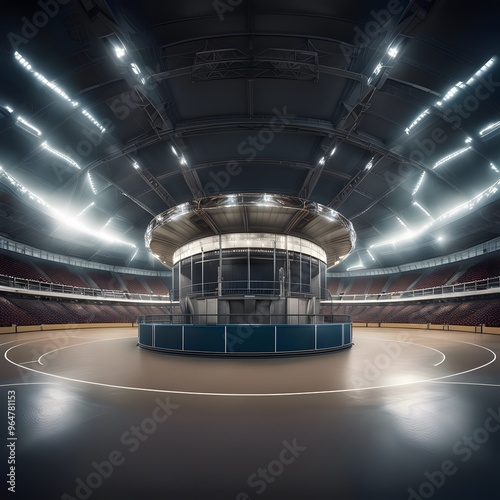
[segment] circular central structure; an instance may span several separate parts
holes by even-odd
[[[284,236],[294,236],[305,242],[311,242],[324,251],[325,266],[330,267],[341,262],[354,248],[356,236],[351,222],[334,210],[318,203],[287,195],[244,193],[246,194],[221,195],[194,200],[169,209],[155,217],[148,226],[145,237],[146,245],[156,257],[169,267],[174,265],[174,259],[183,257],[177,251],[188,244],[208,237],[241,233],[268,234]]]
[[[146,245],[159,260],[173,269],[173,286],[170,295],[178,310],[167,317],[140,325],[140,345],[159,349],[211,353],[271,353],[310,352],[348,347],[352,344],[350,318],[319,315],[319,301],[328,297],[326,286],[326,270],[346,258],[355,246],[355,234],[352,225],[345,217],[328,207],[303,199],[282,195],[245,193],[202,198],[171,208],[155,217],[148,227],[145,237]],[[247,331],[233,325],[249,325]]]

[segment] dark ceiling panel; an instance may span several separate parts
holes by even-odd
[[[473,3],[442,1],[391,3],[392,16],[387,1],[273,0],[221,4],[198,0],[186,2],[76,1],[59,6],[60,11],[33,35],[22,34],[23,18],[32,19],[39,6],[25,0],[6,5],[0,24],[1,43],[0,120],[0,232],[3,236],[46,250],[121,266],[130,264],[130,245],[106,244],[79,231],[65,231],[61,222],[34,207],[36,196],[66,215],[89,225],[95,235],[110,221],[105,230],[118,233],[140,250],[132,265],[159,270],[158,262],[148,257],[143,238],[146,226],[157,213],[198,196],[234,192],[281,193],[331,205],[353,220],[360,256],[372,247],[377,258],[370,266],[389,266],[444,255],[499,236],[498,183],[500,176],[500,62],[496,59],[472,80],[468,79],[498,52],[500,4],[483,0]],[[393,235],[401,235],[431,221],[426,233],[396,245],[377,245]],[[443,220],[439,217],[465,202],[471,207]],[[41,131],[40,136],[19,126],[19,116]],[[471,148],[437,166],[438,161],[466,147]],[[22,65],[14,56],[17,49],[32,66]],[[113,49],[121,44],[125,51],[119,59]],[[453,96],[443,95],[461,80]],[[393,59],[388,48],[400,50]],[[44,140],[56,151],[43,149]],[[446,240],[437,241],[437,235],[446,233]],[[411,5],[402,18],[403,5]],[[201,218],[196,224],[209,228]],[[426,110],[417,124],[410,125]]]

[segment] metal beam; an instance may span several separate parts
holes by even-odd
[[[175,136],[181,136],[188,137],[213,133],[227,133],[261,129],[268,126],[273,116],[256,116],[251,119],[247,116],[235,116],[228,118],[222,118],[218,117],[202,120],[179,122],[173,131],[156,133],[137,141],[126,144],[124,148],[92,162],[76,172],[74,176],[64,183],[57,191],[64,189],[77,180],[89,170],[93,169],[102,164],[138,151],[163,140],[167,140]],[[330,121],[320,120],[311,121],[304,118],[289,117],[282,125],[282,133],[307,134],[333,138],[334,137],[342,141],[369,151],[373,154],[380,154],[395,162],[414,165],[424,170],[431,175],[452,187],[457,192],[462,193],[459,189],[435,170],[402,154],[393,151],[379,141],[356,133],[336,129]]]
[[[376,155],[371,161],[372,167],[368,169],[366,167],[358,172],[351,180],[337,195],[329,204],[329,206],[336,210],[344,203],[351,194],[355,191],[357,186],[362,182],[384,157],[381,155]]]

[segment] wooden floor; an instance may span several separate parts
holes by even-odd
[[[463,333],[360,328],[354,330],[354,346],[348,350],[304,357],[228,359],[170,355],[137,348],[135,328],[48,332],[0,336],[0,398],[2,411],[0,469],[4,479],[9,471],[8,457],[15,459],[15,498],[31,500],[111,499],[244,500],[263,498],[274,500],[308,500],[475,499],[497,499],[499,490],[500,414],[500,336]],[[8,396],[15,390],[15,440],[8,440]],[[10,498],[6,480],[0,486],[0,498]]]

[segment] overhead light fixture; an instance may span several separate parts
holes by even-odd
[[[323,157],[321,157],[318,163],[320,165],[324,165],[326,160],[325,159],[324,155]]]
[[[79,217],[89,210],[91,208],[94,206],[95,206],[95,202],[92,202],[84,208],[77,216],[78,217]]]
[[[139,249],[140,248],[136,248],[136,249],[131,259],[130,258],[130,262],[132,262],[134,260],[138,253]]]
[[[347,271],[355,270],[357,269],[361,269],[365,268],[364,264],[361,262],[359,262],[359,263],[355,265],[348,268],[347,267]]]
[[[495,57],[492,57],[478,70],[466,81],[467,85],[471,85],[475,80],[475,79],[479,77],[493,65],[495,61]]]
[[[336,147],[334,147],[329,154],[329,157],[331,157],[335,154],[336,150]]]
[[[463,82],[458,82],[446,92],[442,99],[438,100],[435,104],[437,106],[442,106],[443,103],[453,98],[459,90],[459,89],[463,89],[467,87],[466,86]]]
[[[460,155],[464,153],[472,148],[472,146],[467,146],[469,147],[463,148],[448,155],[437,162],[435,164],[432,168],[434,169],[443,164]]]
[[[484,190],[476,196],[439,216],[438,218],[434,219],[417,230],[413,230],[403,236],[400,236],[370,245],[370,248],[375,248],[387,245],[392,245],[413,239],[421,234],[426,233],[435,226],[460,214],[461,212],[474,210],[482,201],[496,194],[500,188],[500,180],[499,180]]]
[[[79,165],[72,159],[68,156],[53,148],[48,145],[46,141],[45,141],[40,145],[45,149],[46,149],[53,154],[58,157],[62,159],[72,166],[78,169],[81,169]]]
[[[94,184],[90,171],[87,172],[87,178],[88,176],[89,183],[94,194],[97,194],[97,191]]]
[[[134,162],[133,165],[132,165],[135,170],[140,170],[140,165],[136,162]]]
[[[460,81],[458,82],[449,89],[442,98],[435,102],[433,106],[441,106],[447,101],[451,99],[458,93],[460,89],[465,89],[474,82],[475,78],[480,76],[486,71],[493,65],[495,61],[495,57],[492,57],[478,70],[467,80],[466,84]],[[412,129],[424,118],[430,113],[430,108],[428,108],[418,116],[405,130],[406,134],[409,134]]]
[[[125,245],[133,248],[137,248],[137,246],[129,242],[124,241],[110,234],[104,233],[82,223],[77,216],[73,216],[67,213],[67,210],[60,210],[50,205],[44,200],[26,187],[9,174],[0,165],[0,178],[3,177],[23,196],[43,207],[45,213],[51,217],[67,226],[71,230],[75,230],[110,243]]]
[[[7,111],[11,113],[13,113],[13,109],[9,106],[7,105],[5,106],[4,106]]]
[[[141,71],[137,65],[138,64],[132,63],[131,62],[131,67],[133,72],[137,75],[141,74]]]
[[[480,136],[482,137],[486,136],[499,129],[500,127],[500,121],[497,121],[497,122],[490,124],[486,127],[482,129],[479,133]]]
[[[413,201],[412,204],[413,205],[420,209],[425,215],[431,218],[433,218],[432,217],[428,211],[419,203],[417,201]]]
[[[101,231],[103,230],[113,221],[114,217],[110,217],[112,218],[109,218],[102,228]]]
[[[172,144],[171,147],[170,145],[172,151],[177,158],[181,165],[187,166],[188,164],[186,159],[183,154],[180,154]]]
[[[421,121],[428,115],[430,114],[430,108],[428,108],[421,113],[417,116],[417,117],[405,130],[406,134],[409,134],[411,130],[412,129]]]
[[[114,47],[116,57],[120,59],[121,59],[125,56],[126,52],[125,48],[117,46]]]
[[[373,167],[373,163],[374,157],[372,157],[369,162],[365,165],[364,170],[365,171],[369,171]]]
[[[426,173],[427,172],[423,171],[412,193],[412,196],[416,196],[415,195],[418,191],[420,188],[426,174]]]
[[[467,137],[465,140],[466,145],[467,144],[472,142],[472,138],[471,137]]]
[[[49,88],[55,93],[62,99],[68,102],[75,108],[79,106],[78,102],[71,99],[64,90],[63,90],[56,84],[49,80],[39,72],[34,70],[31,64],[17,51],[14,54],[16,59],[24,68],[35,76],[41,83]],[[106,130],[93,116],[84,109],[83,108],[82,112],[103,134]]]
[[[490,168],[494,171],[498,173],[499,173],[499,171],[496,166],[492,163],[490,163]]]
[[[388,51],[387,51],[389,56],[392,58],[395,58],[397,56],[398,52],[398,48],[394,47],[389,47]]]
[[[78,102],[72,100],[59,86],[54,83],[50,81],[40,73],[34,70],[31,64],[17,51],[14,54],[16,59],[25,69],[31,73],[41,82],[48,87],[60,97],[64,100],[72,104],[73,108],[78,106]]]
[[[82,109],[82,114],[85,116],[103,133],[106,131],[105,127],[102,126],[89,112],[84,109]]]
[[[17,125],[24,129],[26,131],[35,136],[39,137],[43,134],[42,133],[39,129],[31,124],[21,116],[17,116]]]
[[[410,230],[406,224],[400,217],[396,217],[396,218],[401,225],[408,231],[410,231]]]
[[[373,262],[374,261],[376,260],[370,251],[370,250],[367,249],[367,253]]]

